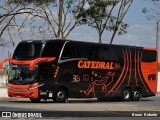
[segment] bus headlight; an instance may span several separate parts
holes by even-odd
[[[27,89],[29,90],[33,90],[40,87],[44,85],[45,84],[41,84],[41,85],[29,88]]]

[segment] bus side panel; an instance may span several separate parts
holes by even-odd
[[[156,69],[156,65],[157,67],[156,63],[143,63],[142,61],[141,65],[142,73],[147,84],[153,93],[156,94],[157,90],[157,80],[158,74],[156,73],[158,73]]]
[[[87,70],[83,69],[82,70],[77,68],[77,65],[78,61],[74,60],[70,60],[72,61],[69,61],[59,64],[59,69],[60,67],[57,77],[59,80],[59,86],[66,86],[68,91],[68,97],[73,98],[73,97],[80,98],[89,97],[87,96],[86,95],[81,93],[80,91],[89,85],[89,80],[88,82],[84,82],[83,79],[83,74],[87,72],[85,71]]]
[[[109,61],[95,60],[74,60],[65,62],[60,64],[60,67],[59,76],[61,76],[61,85],[66,85],[68,89],[68,93],[69,97],[78,97],[76,98],[83,97],[121,97],[123,93],[124,89],[129,88],[132,92],[136,89],[138,88],[142,90],[142,97],[145,97],[154,96],[156,92],[157,78],[157,72],[154,72],[157,67],[156,62],[152,63],[146,63],[142,62],[143,60],[142,55],[144,54],[142,48],[121,48],[117,50],[119,50],[119,55],[120,53],[122,57],[123,55],[123,60],[119,61],[114,60],[114,59]],[[99,65],[97,64],[105,64],[102,68],[100,67],[95,67]],[[108,67],[103,67],[106,66]]]
[[[118,96],[121,92],[121,95],[126,86],[127,87],[133,92],[136,89],[140,89],[141,92],[142,90],[142,97],[146,97],[153,96],[156,94],[157,78],[157,61],[154,61],[154,59],[152,59],[148,62],[142,62],[143,60],[142,56],[147,56],[148,54],[151,55],[150,51],[146,54],[143,49],[139,48],[135,48],[133,49],[127,49],[125,53],[125,71],[122,78],[122,83],[120,80],[119,85],[117,85],[113,91],[114,91],[112,95],[113,96]],[[156,58],[158,56],[154,55],[152,55]],[[148,58],[151,58],[149,55]],[[154,62],[151,61],[153,60]],[[117,90],[117,94],[116,92]]]
[[[144,77],[145,81],[149,87],[149,88],[152,92],[152,94],[153,92],[155,96],[157,92],[157,88],[158,74],[158,61],[156,53],[157,55],[157,51],[155,50],[150,50],[144,49],[142,53],[141,60],[141,70]]]
[[[59,77],[60,77],[61,81],[59,84],[64,85],[66,85],[68,89],[69,97],[78,97],[76,98],[85,97],[106,97],[107,92],[117,83],[117,79],[120,77],[123,67],[124,63],[122,62],[105,62],[106,66],[108,66],[108,69],[102,70],[104,69],[100,69],[82,68],[78,68],[78,64],[83,61],[83,66],[85,66],[85,65],[88,60],[77,60],[73,61],[70,61],[62,63],[60,65],[59,75],[56,76]],[[104,61],[97,61],[91,60],[93,61],[88,61],[96,65],[97,65],[100,63],[104,64]],[[114,69],[110,69],[113,67],[114,67]],[[92,65],[89,66],[92,67]]]

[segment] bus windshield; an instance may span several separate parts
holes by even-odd
[[[8,81],[9,83],[18,84],[31,84],[35,82],[36,82],[37,70],[38,66],[35,66],[34,70],[32,71],[29,70],[29,65],[11,65],[10,68]]]

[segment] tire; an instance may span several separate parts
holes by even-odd
[[[30,98],[31,102],[34,103],[39,103],[41,99],[42,98]]]
[[[135,90],[132,95],[132,100],[135,101],[140,101],[142,96],[141,92],[139,91],[141,90]]]
[[[67,98],[67,96],[66,92],[67,94],[66,90],[65,90],[61,88],[61,89],[58,90],[53,98],[54,102],[56,102],[61,103],[66,102]]]
[[[125,89],[123,92],[123,97],[122,97],[124,101],[130,101],[131,99],[131,93],[130,89]]]

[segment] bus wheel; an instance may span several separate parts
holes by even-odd
[[[60,103],[65,102],[66,102],[67,96],[66,91],[63,89],[59,89],[56,93],[54,98],[52,99],[56,102],[62,102]]]
[[[131,97],[131,93],[130,89],[125,89],[123,93],[123,100],[125,101],[129,101]]]
[[[39,103],[41,99],[42,98],[30,98],[31,102],[35,103]]]
[[[132,95],[132,100],[135,101],[140,101],[142,95],[141,94],[140,90],[135,90]]]

